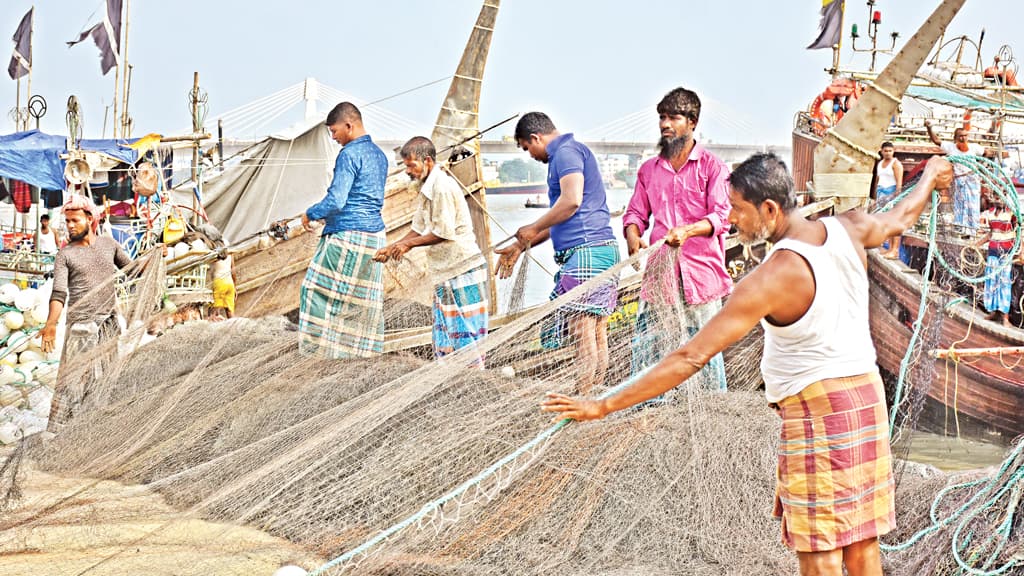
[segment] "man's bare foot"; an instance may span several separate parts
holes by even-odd
[[[985,318],[990,321],[997,322],[1001,320],[1008,321],[1004,315],[1001,311],[996,310],[989,313]]]

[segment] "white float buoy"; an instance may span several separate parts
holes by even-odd
[[[3,321],[6,327],[11,331],[20,330],[24,325],[24,317],[22,313],[15,311],[8,311],[3,316]]]
[[[16,308],[23,312],[30,310],[37,305],[38,291],[33,288],[27,288],[19,292],[15,297],[13,303]]]
[[[515,369],[511,366],[503,366],[500,371],[501,375],[508,378],[515,378]]]
[[[13,305],[16,296],[21,290],[14,284],[9,283],[0,285],[0,303],[7,305]]]
[[[300,567],[293,565],[287,565],[281,567],[274,572],[272,576],[307,576],[308,572]]]

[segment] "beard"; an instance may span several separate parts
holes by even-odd
[[[675,157],[685,149],[688,144],[692,141],[692,136],[687,135],[681,136],[675,136],[671,137],[663,135],[660,139],[658,145],[660,149],[659,154],[662,158],[668,160]]]
[[[88,236],[89,230],[88,228],[84,228],[81,232],[76,233],[69,230],[69,240],[74,241],[80,241],[84,239]]]
[[[745,231],[741,229],[738,232],[738,238],[741,244],[745,246],[750,247],[767,240],[772,236],[772,232],[764,221],[760,220],[756,228],[750,231]]]

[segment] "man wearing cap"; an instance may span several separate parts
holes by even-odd
[[[46,325],[41,329],[42,349],[46,354],[55,350],[57,326],[66,303],[68,329],[51,407],[50,424],[65,420],[70,412],[84,400],[103,371],[103,353],[91,360],[87,366],[79,366],[74,363],[75,356],[117,336],[120,330],[117,316],[114,281],[117,271],[131,263],[131,258],[113,238],[96,234],[99,212],[90,199],[80,195],[72,195],[62,208],[69,239],[68,244],[59,250],[55,259],[53,272],[54,276]],[[86,373],[78,373],[83,367]]]

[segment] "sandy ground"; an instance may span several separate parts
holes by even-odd
[[[308,569],[321,564],[318,560],[289,542],[254,529],[183,518],[158,495],[142,487],[125,486],[114,482],[63,478],[28,470],[21,483],[23,497],[13,509],[0,514],[0,575],[131,575],[163,576],[240,574],[269,576],[283,564],[296,564]]]

